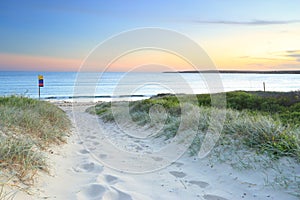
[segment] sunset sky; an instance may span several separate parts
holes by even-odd
[[[61,1],[57,0],[47,1],[23,1],[5,0],[0,2],[0,70],[9,70],[62,71],[77,71],[85,58],[94,47],[108,38],[121,32],[144,27],[155,27],[173,30],[185,35],[199,44],[208,54],[219,70],[300,70],[300,0],[270,0],[266,1],[258,0],[245,1],[227,0],[166,0],[136,1],[132,0],[106,1],[102,0],[88,1]],[[174,56],[148,51],[140,51],[137,56],[131,55],[118,61],[111,71],[127,71],[131,65],[149,63],[153,58],[155,63],[161,62],[165,65],[170,65],[179,70],[191,70],[190,66]],[[156,67],[153,71],[160,71]],[[139,58],[138,64],[134,62]]]

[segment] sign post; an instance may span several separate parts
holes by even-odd
[[[43,75],[38,75],[38,89],[39,101],[40,99],[40,88],[43,87],[44,87],[44,80]]]

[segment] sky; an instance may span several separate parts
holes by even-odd
[[[108,39],[123,32],[139,28],[154,27],[175,31],[186,36],[203,48],[218,70],[300,70],[300,0],[270,0],[266,1],[256,0],[247,1],[239,0],[153,0],[149,1],[143,0],[128,0],[110,1],[98,0],[88,1],[54,0],[48,1],[18,0],[1,0],[0,5],[0,70],[43,71],[77,71],[89,57],[93,49]],[[151,63],[167,65],[176,70],[193,70],[192,66],[185,62],[180,58],[165,52],[142,50],[129,54],[113,63],[108,71],[127,71],[131,68],[138,65],[149,64],[147,71],[159,71],[158,67],[151,68]],[[105,69],[100,63],[95,63],[95,70]],[[114,48],[118,48],[117,44]]]

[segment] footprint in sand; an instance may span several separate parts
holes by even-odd
[[[118,191],[118,199],[121,200],[132,200],[132,197],[130,195],[120,191]]]
[[[182,172],[174,171],[170,171],[169,173],[177,178],[182,178],[186,176],[186,174]]]
[[[200,188],[204,188],[210,185],[206,182],[200,181],[195,181],[193,180],[188,182],[191,184],[196,185],[200,187]]]
[[[107,156],[106,154],[100,154],[99,157],[100,159],[104,159],[108,157]]]
[[[216,195],[212,195],[208,194],[209,195],[205,195],[202,197],[206,200],[229,200],[227,199]]]
[[[84,149],[83,149],[78,152],[81,154],[86,154],[90,153],[88,150]]]
[[[103,171],[103,167],[92,162],[88,163],[84,163],[79,165],[78,167],[72,169],[76,172],[90,172],[99,173]]]
[[[89,185],[84,188],[78,194],[79,199],[102,199],[103,196],[106,191],[105,187],[99,184],[93,184]]]
[[[88,136],[85,138],[89,139],[93,139],[92,140],[97,138],[94,136]]]
[[[172,163],[177,166],[175,167],[180,167],[184,165],[183,163],[177,162]]]
[[[105,179],[107,183],[111,185],[117,183],[119,179],[117,177],[110,175],[105,175]]]
[[[117,193],[116,197],[111,199],[116,200],[133,200],[131,196],[131,195],[128,194],[117,189],[113,187],[112,187]]]
[[[163,158],[159,157],[153,157],[151,158],[155,161],[163,161]]]

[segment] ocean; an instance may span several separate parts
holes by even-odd
[[[265,87],[266,91],[293,91],[300,90],[300,74],[247,74],[243,73],[209,74],[187,73],[129,73],[107,72],[103,74],[95,73],[57,72],[16,72],[2,71],[0,74],[0,96],[19,95],[34,98],[38,98],[38,75],[44,75],[44,87],[40,88],[41,99],[59,99],[63,100],[84,98],[89,99],[108,100],[112,98],[125,98],[138,99],[147,98],[162,93],[206,93],[222,91],[244,90],[251,91],[263,90],[263,82],[265,82]]]

